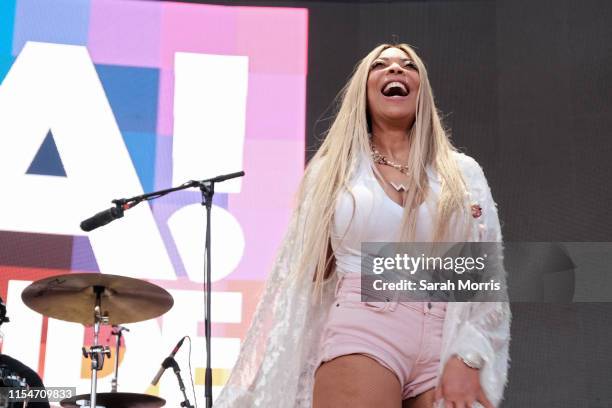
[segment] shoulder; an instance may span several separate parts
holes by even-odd
[[[461,170],[465,175],[473,176],[477,173],[482,172],[482,169],[478,162],[472,157],[464,153],[457,151],[453,151],[452,154],[454,158]]]
[[[478,162],[472,157],[461,152],[453,151],[453,156],[461,171],[464,177],[466,183],[471,186],[475,186],[483,184],[487,186],[487,181],[482,168]]]

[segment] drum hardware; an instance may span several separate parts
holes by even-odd
[[[119,354],[122,334],[124,330],[128,332],[131,331],[127,328],[119,325],[114,325],[113,328],[114,330],[110,333],[116,337],[115,352],[114,374],[111,383],[111,392],[117,392],[118,382],[119,359],[120,353]]]
[[[173,304],[172,296],[165,290],[156,285],[137,279],[120,276],[95,273],[76,273],[46,278],[32,283],[22,293],[22,300],[30,308],[46,316],[82,324],[86,326],[93,325],[94,336],[93,345],[88,348],[82,347],[83,357],[91,359],[91,392],[61,401],[61,405],[67,407],[79,407],[82,402],[93,408],[99,403],[109,408],[162,407],[166,401],[160,398],[143,394],[125,393],[116,392],[118,369],[118,361],[121,332],[128,329],[120,327],[116,329],[116,356],[113,393],[97,393],[97,372],[103,368],[105,357],[111,357],[110,347],[98,344],[101,325],[128,323],[155,318],[169,310]]]
[[[111,354],[108,346],[103,346],[98,344],[100,327],[103,324],[108,324],[109,319],[107,315],[101,315],[101,296],[105,289],[101,286],[93,286],[93,291],[95,295],[94,318],[94,345],[87,350],[84,346],[82,349],[83,357],[91,359],[91,392],[90,407],[96,408],[97,384],[97,372],[103,368],[105,355],[110,358]]]
[[[158,397],[146,394],[118,392],[109,392],[105,393],[97,393],[97,405],[109,408],[158,408],[165,405],[165,400]],[[83,408],[83,404],[87,404],[90,398],[90,394],[83,394],[67,399],[60,401],[60,406],[67,408]]]
[[[100,316],[105,319],[105,324],[116,325],[142,321],[147,320],[160,316],[169,310],[173,304],[172,296],[165,290],[158,286],[146,281],[122,276],[97,273],[74,273],[54,276],[36,281],[24,289],[22,293],[22,300],[27,306],[45,316],[65,321],[79,323],[89,327],[95,324],[95,316],[92,312],[97,304],[97,294],[91,289],[96,286],[103,288],[100,294]]]

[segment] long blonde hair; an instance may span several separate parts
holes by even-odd
[[[339,107],[335,118],[322,144],[307,167],[297,195],[298,203],[302,203],[307,194],[311,197],[307,207],[301,210],[307,211],[300,266],[299,271],[312,270],[307,267],[316,261],[315,278],[315,288],[320,288],[332,258],[327,255],[336,201],[341,192],[348,191],[351,173],[362,156],[370,157],[369,130],[366,87],[372,62],[386,49],[394,47],[403,51],[416,63],[420,78],[415,121],[409,133],[409,176],[411,181],[407,192],[399,239],[407,242],[414,241],[418,206],[427,198],[429,188],[426,168],[431,164],[440,177],[441,187],[434,226],[433,242],[441,242],[450,239],[449,226],[455,213],[465,227],[465,236],[467,240],[469,217],[466,202],[466,187],[460,170],[452,154],[455,149],[446,134],[437,111],[425,66],[412,47],[406,44],[383,44],[376,47],[358,63],[350,79],[340,92]],[[314,163],[318,163],[316,176],[312,175]],[[375,165],[374,170],[379,173]]]

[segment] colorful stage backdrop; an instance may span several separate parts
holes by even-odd
[[[234,362],[266,276],[287,224],[294,195],[303,170],[307,61],[308,13],[302,8],[233,7],[148,1],[110,0],[3,0],[0,4],[0,187],[0,294],[6,301],[11,322],[3,326],[2,352],[22,360],[41,374],[47,386],[78,386],[78,391],[89,392],[89,362],[81,357],[81,346],[91,344],[91,331],[77,324],[48,319],[26,308],[19,294],[32,281],[53,275],[85,272],[123,275],[148,280],[171,291],[175,306],[161,318],[130,325],[120,357],[119,391],[144,393],[164,357],[182,335],[190,335],[193,340],[192,361],[198,397],[202,403],[204,354],[202,277],[203,264],[204,214],[198,190],[174,194],[130,210],[124,218],[88,234],[79,229],[80,221],[111,206],[110,200],[244,169],[246,178],[217,185],[213,219],[213,356],[215,395],[220,390]],[[167,406],[178,405],[180,399],[175,377],[166,372],[158,389],[147,389],[167,399]],[[102,391],[109,391],[113,359],[107,361],[98,387]],[[185,344],[176,359],[186,375],[188,350]],[[102,341],[112,343],[108,330],[103,331]]]

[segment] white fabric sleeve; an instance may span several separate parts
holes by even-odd
[[[457,354],[464,355],[475,353],[484,359],[485,366],[499,360],[495,358],[498,353],[506,351],[510,340],[510,328],[511,314],[508,302],[474,302],[469,305],[468,311],[460,325],[457,335],[450,345],[451,355]],[[492,245],[495,254],[489,255],[489,262],[497,264],[496,276],[501,279],[505,290],[505,271],[503,267],[503,249],[501,228],[496,204],[493,199],[490,188],[480,165],[470,158],[471,163],[470,180],[473,192],[471,198],[473,204],[479,204],[482,210],[481,216],[475,219],[478,224],[478,240],[484,242],[495,242],[499,245]]]

